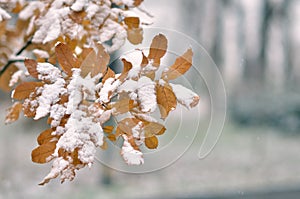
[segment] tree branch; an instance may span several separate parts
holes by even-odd
[[[6,71],[11,64],[18,62],[24,62],[24,60],[8,60],[8,61],[3,67],[0,72],[0,76]],[[30,44],[31,46],[32,41],[30,38],[26,43],[15,55],[17,56],[21,54]]]

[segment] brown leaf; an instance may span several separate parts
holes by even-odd
[[[137,7],[144,1],[142,0],[134,0],[134,6]]]
[[[31,154],[32,160],[33,162],[42,164],[45,163],[49,162],[51,160],[50,156],[53,154],[55,149],[56,149],[56,145],[57,141],[53,142],[46,142],[46,143],[39,146],[33,150]]]
[[[127,32],[127,36],[128,42],[129,40],[132,44],[136,45],[142,43],[143,39],[143,29],[141,28],[131,28],[133,29],[128,29]]]
[[[102,79],[102,83],[104,83],[107,79],[112,78],[116,77],[115,76],[115,72],[108,67],[107,66],[107,71],[105,75]]]
[[[156,136],[152,136],[150,137],[146,137],[144,142],[145,142],[146,147],[150,149],[156,149],[158,146],[158,140]]]
[[[6,124],[11,123],[17,120],[18,120],[20,113],[22,110],[22,104],[20,102],[16,102],[12,105],[13,106],[8,109],[5,121]]]
[[[166,129],[162,124],[154,122],[151,122],[146,125],[145,124],[144,131],[146,137],[150,137],[154,135],[162,135],[166,130]]]
[[[24,82],[22,83],[16,87],[13,93],[12,98],[19,100],[22,100],[28,98],[32,92],[33,92],[38,88],[44,85],[44,83],[40,82]]]
[[[49,128],[51,129],[48,129],[44,131],[41,133],[40,134],[37,139],[38,144],[41,145],[48,143],[47,142],[54,141],[56,141],[54,140],[58,138],[58,136],[52,135],[53,129]]]
[[[131,62],[128,61],[124,58],[121,59],[121,60],[123,63],[123,70],[120,76],[119,75],[119,79],[122,83],[127,77],[128,73],[132,68],[133,67]]]
[[[164,119],[168,116],[169,112],[175,109],[177,105],[177,102],[176,97],[172,90],[172,88],[168,85],[167,84],[163,85],[157,84],[156,88],[157,98],[157,103],[158,103],[162,119]]]
[[[145,53],[141,52],[143,57],[142,59],[141,66],[142,68],[148,65],[149,64],[149,60],[148,59],[144,54]]]
[[[116,140],[116,136],[113,134],[109,134],[107,137],[110,141],[115,142]]]
[[[103,150],[105,150],[109,147],[108,146],[106,139],[103,139],[103,144],[99,147]]]
[[[124,98],[120,100],[119,100],[116,102],[112,104],[113,111],[113,115],[116,115],[123,114],[131,110],[134,106],[134,101],[129,98]]]
[[[101,44],[97,44],[97,48],[98,52],[96,53],[94,50],[89,53],[83,61],[80,68],[81,68],[81,76],[84,77],[90,73],[92,78],[93,77],[101,73],[104,75],[106,71],[108,63],[110,58],[108,53],[106,52],[104,48]]]
[[[109,134],[113,132],[114,128],[114,126],[107,126],[103,127],[103,130],[104,132]]]
[[[69,16],[75,23],[82,24],[82,22],[85,17],[87,13],[84,11],[77,12],[73,11],[71,11],[71,14],[70,12]]]
[[[133,128],[141,121],[135,118],[126,118],[124,119],[118,123],[117,130],[116,129],[116,134],[121,135],[121,134],[125,134],[129,136],[132,134],[132,128]]]
[[[160,35],[155,36],[152,41],[150,48],[150,51],[148,57],[150,59],[155,60],[156,64],[165,54],[168,46],[168,43],[167,38],[162,34],[158,34]]]
[[[189,70],[192,65],[192,61],[193,53],[192,49],[188,49],[183,55],[177,58],[175,62],[168,70],[163,72],[162,74],[162,78],[166,80],[173,80],[182,75]]]
[[[55,47],[55,50],[56,56],[63,70],[68,76],[72,76],[72,68],[78,68],[80,67],[80,63],[77,58],[76,58],[72,52],[71,48],[69,48],[66,44],[60,43]]]
[[[140,20],[138,17],[125,17],[124,21],[126,25],[127,25],[129,29],[135,28],[139,28]]]
[[[9,83],[13,74],[19,70],[15,65],[12,65],[6,69],[4,73],[0,76],[0,89],[7,92],[11,91],[11,87],[9,87]]]
[[[31,76],[37,79],[38,77],[37,64],[38,64],[35,60],[31,59],[25,59],[24,63],[28,71]]]

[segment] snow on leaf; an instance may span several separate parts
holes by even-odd
[[[117,89],[121,83],[119,80],[115,80],[114,78],[108,78],[103,85],[104,86],[100,89],[99,96],[100,96],[98,100],[99,102],[104,103],[108,103],[110,100],[112,96],[111,96]]]
[[[9,83],[9,87],[12,87],[19,82],[24,73],[23,70],[19,70],[17,71],[13,74]]]
[[[155,84],[150,78],[143,76],[138,81],[138,87],[137,91],[139,103],[140,103],[140,107],[142,112],[154,112],[156,108],[157,105],[156,98]]]
[[[189,89],[181,85],[174,84],[170,83],[170,85],[172,88],[176,97],[178,102],[183,105],[187,108],[190,109],[198,105],[200,99],[198,95]]]
[[[124,141],[121,152],[121,154],[123,158],[128,165],[140,165],[144,163],[143,154],[141,151],[137,150],[133,147],[129,141],[129,138],[125,135],[123,135]]]
[[[115,77],[115,73],[112,69],[111,70],[108,66],[107,69],[106,73],[102,79],[102,83],[106,83],[104,82],[109,78],[114,78]]]
[[[169,112],[175,109],[177,105],[176,98],[175,94],[173,92],[171,87],[166,84],[164,85],[157,84],[156,88],[157,98],[157,103],[159,106],[160,111],[162,119],[164,119],[168,116]]]
[[[17,120],[18,120],[20,113],[22,110],[22,104],[20,102],[16,102],[7,110],[6,119],[5,117],[5,122],[6,124],[11,123]]]
[[[76,57],[73,54],[71,50],[66,44],[60,43],[55,47],[56,58],[57,56],[58,61],[64,72],[66,72],[70,77],[72,74],[72,69],[75,68],[79,68],[80,64],[80,63]]]
[[[56,67],[49,63],[38,63],[36,70],[37,70],[38,74],[38,78],[39,80],[51,83],[54,83],[60,79],[62,79],[62,75],[60,70]]]
[[[162,124],[155,122],[151,122],[146,125],[145,124],[144,131],[145,137],[150,137],[154,135],[162,135],[166,130],[166,129]]]
[[[53,139],[58,137],[54,135],[52,135],[53,129],[49,128],[51,129],[44,130],[46,131],[41,132],[37,139],[38,144],[41,145],[51,141],[55,141]]]
[[[5,10],[0,7],[0,22],[2,22],[2,21],[10,19],[11,17]]]
[[[19,70],[15,65],[11,65],[7,70],[6,69],[2,75],[1,73],[0,80],[0,89],[1,89],[7,92],[11,91],[12,89],[9,85],[10,82],[13,74]]]
[[[185,73],[189,70],[192,65],[192,61],[193,53],[192,49],[188,49],[182,56],[178,57],[173,65],[163,72],[161,77],[166,80],[173,80],[177,78]]]

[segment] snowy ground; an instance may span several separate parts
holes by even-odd
[[[101,174],[103,170],[103,166],[97,162],[91,169],[84,169],[78,172],[77,178],[72,182],[67,182],[61,185],[58,180],[51,182],[48,186],[41,187],[37,185],[49,170],[50,165],[41,165],[33,164],[30,159],[31,150],[36,146],[35,137],[43,129],[42,122],[34,125],[27,120],[23,119],[17,123],[9,126],[0,125],[0,198],[59,198],[140,198],[183,196],[195,195],[199,196],[208,195],[223,195],[227,193],[240,195],[249,191],[287,189],[299,187],[300,183],[300,149],[300,136],[285,135],[274,130],[258,128],[243,129],[228,124],[225,128],[221,139],[214,151],[205,160],[199,160],[197,156],[200,144],[202,140],[201,136],[197,137],[193,145],[183,157],[170,166],[160,171],[141,175],[131,175],[111,170],[112,186],[101,185]],[[0,111],[2,119],[6,102],[2,101]],[[155,164],[158,162],[152,162],[148,164]]]

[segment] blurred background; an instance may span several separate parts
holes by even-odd
[[[144,8],[155,16],[153,26],[168,28],[181,32],[191,37],[205,48],[218,67],[224,80],[227,94],[227,116],[222,135],[217,145],[207,158],[200,160],[197,155],[204,136],[203,131],[207,126],[210,109],[209,103],[199,103],[202,117],[198,133],[192,145],[179,160],[162,170],[146,174],[128,174],[109,169],[96,162],[92,168],[79,171],[73,182],[65,182],[62,186],[57,179],[43,188],[37,185],[52,165],[42,166],[31,163],[30,156],[31,151],[36,145],[36,137],[45,127],[45,121],[33,122],[23,118],[15,124],[6,126],[0,122],[0,198],[137,198],[256,198],[273,199],[280,198],[295,199],[300,197],[300,70],[300,0],[195,0],[145,0]],[[11,103],[8,94],[0,91],[1,102],[0,106],[1,120],[4,121],[5,110]],[[170,118],[169,131],[175,130],[178,117]],[[199,93],[205,102],[207,95]],[[154,160],[148,164],[157,164]],[[187,132],[193,129],[186,129]]]

